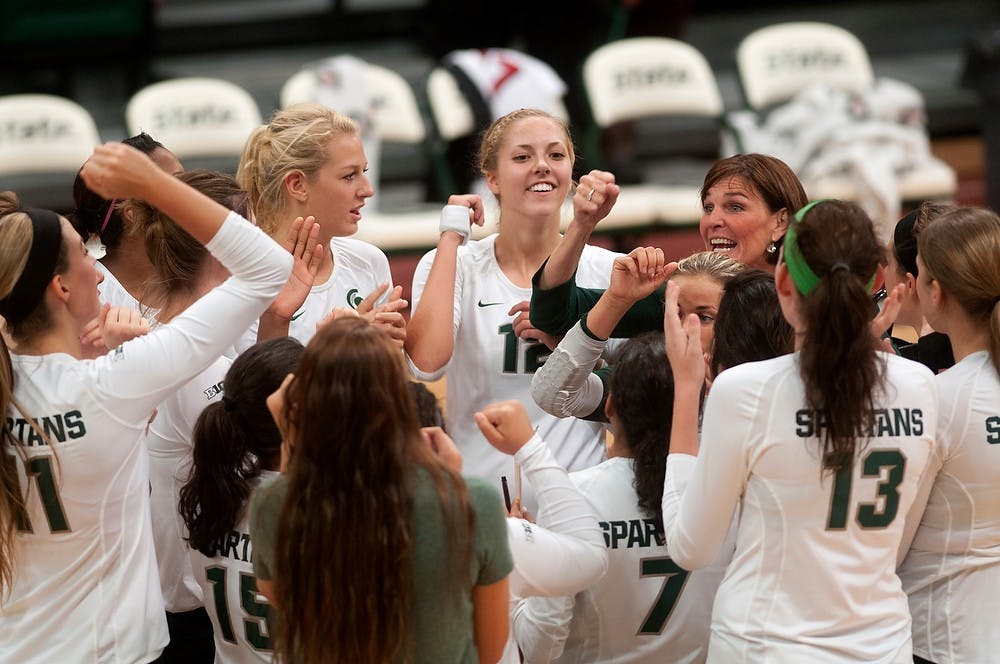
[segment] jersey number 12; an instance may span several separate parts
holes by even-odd
[[[500,325],[498,333],[504,336],[504,348],[503,373],[517,373],[518,366],[518,338],[514,331],[513,324]],[[551,352],[544,343],[529,343],[525,345],[522,373],[529,374],[535,373]]]

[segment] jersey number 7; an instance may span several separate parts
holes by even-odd
[[[661,590],[638,631],[637,635],[655,635],[661,633],[674,607],[687,580],[689,572],[681,568],[668,557],[654,557],[640,559],[640,577],[659,576],[665,577]]]

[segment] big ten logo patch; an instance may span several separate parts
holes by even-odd
[[[179,128],[188,129],[207,129],[223,127],[233,122],[234,116],[233,109],[208,102],[199,104],[187,106],[174,106],[158,109],[155,113],[153,118],[155,129],[159,131]]]
[[[65,140],[74,134],[72,128],[68,123],[52,118],[42,118],[28,120],[7,120],[0,123],[0,144],[16,145],[29,143],[56,142]]]

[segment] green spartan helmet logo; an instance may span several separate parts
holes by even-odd
[[[348,304],[352,309],[356,309],[365,298],[359,294],[359,290],[355,288],[348,291],[346,298]]]

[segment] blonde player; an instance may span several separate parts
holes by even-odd
[[[248,192],[258,225],[273,237],[285,239],[294,219],[313,217],[319,225],[318,242],[326,247],[304,304],[293,312],[268,312],[261,320],[257,338],[264,339],[288,334],[305,343],[315,334],[317,325],[336,307],[351,307],[383,326],[400,345],[406,333],[405,320],[399,312],[407,303],[400,299],[401,288],[394,288],[387,258],[379,248],[351,237],[357,230],[366,201],[375,193],[366,175],[368,164],[357,128],[351,119],[320,104],[296,104],[275,113],[270,122],[254,131],[247,141],[237,172],[237,181]]]
[[[948,335],[957,364],[935,377],[941,395],[937,448],[927,475],[933,482],[920,525],[899,571],[912,613],[914,653],[923,660],[940,664],[993,661],[1000,650],[1000,636],[992,618],[1000,611],[1000,480],[1000,276],[995,263],[1000,251],[1000,219],[992,210],[965,208],[944,213],[918,234],[917,283],[921,311],[933,329]]]
[[[868,216],[854,204],[824,200],[801,209],[790,224],[775,279],[781,310],[796,334],[795,354],[729,368],[715,378],[705,406],[700,448],[696,437],[672,434],[663,495],[663,516],[669,556],[684,569],[699,569],[715,559],[737,509],[736,548],[714,602],[708,661],[857,662],[911,662],[910,618],[906,598],[894,569],[907,517],[934,446],[938,399],[932,375],[925,367],[878,351],[872,330],[870,293],[882,253]],[[675,430],[680,418],[688,418],[687,432],[696,431],[697,407],[705,370],[695,319],[677,320],[677,288],[668,282],[665,322],[670,360],[675,373]]]
[[[150,661],[157,658],[168,640],[150,527],[147,461],[141,439],[154,406],[212,362],[259,315],[282,288],[290,272],[292,257],[249,223],[157,168],[150,159],[127,145],[108,144],[98,148],[82,170],[87,185],[106,198],[138,198],[155,204],[207,247],[234,276],[163,327],[124,344],[107,355],[91,361],[80,361],[79,330],[97,314],[99,273],[79,236],[64,219],[44,211],[15,212],[0,218],[0,309],[18,351],[3,359],[2,404],[7,422],[2,435],[0,516],[0,662],[37,662]]]
[[[500,475],[509,475],[509,460],[489,446],[474,424],[473,414],[489,402],[516,398],[530,404],[530,377],[544,360],[556,342],[532,327],[527,314],[532,276],[559,242],[560,209],[571,190],[574,153],[568,130],[562,122],[539,110],[519,109],[495,121],[485,134],[480,149],[479,166],[500,205],[500,232],[463,246],[470,233],[470,220],[483,224],[483,204],[476,195],[452,196],[442,215],[442,233],[437,249],[422,257],[413,279],[413,309],[405,346],[416,377],[431,380],[447,371],[447,424],[464,455],[466,472],[498,483]],[[571,469],[590,467],[604,458],[603,427],[579,420],[555,418],[530,405],[531,418],[563,467]],[[573,197],[575,215],[600,218],[607,215],[619,192],[610,174],[595,171],[583,177]],[[606,287],[615,254],[589,245],[584,251],[577,280],[585,286]],[[526,491],[526,504],[532,512],[534,501]]]

